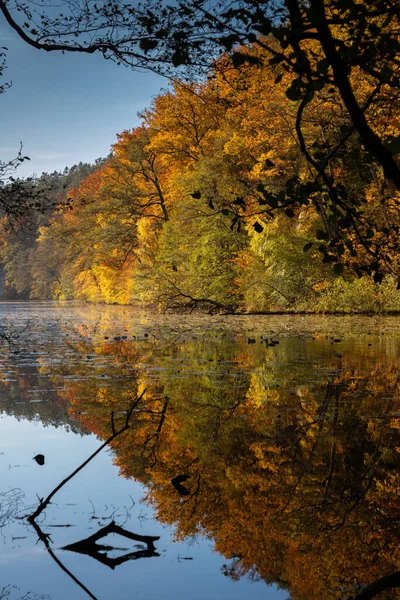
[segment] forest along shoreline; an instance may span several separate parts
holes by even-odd
[[[270,54],[257,45],[244,47],[247,59],[237,65],[230,56],[222,56],[210,70],[207,81],[171,84],[169,89],[160,93],[141,115],[141,125],[118,134],[110,157],[88,164],[81,163],[59,173],[46,174],[25,183],[27,199],[40,194],[40,208],[29,217],[29,227],[18,221],[0,231],[2,299],[69,299],[127,305],[155,305],[162,310],[221,312],[243,312],[251,314],[310,313],[400,313],[400,292],[398,288],[398,193],[387,184],[380,165],[374,163],[353,128],[339,92],[333,88],[321,90],[303,106],[302,137],[317,163],[325,156],[339,201],[332,204],[298,143],[296,126],[299,107],[290,92],[295,77],[270,61]],[[358,70],[351,70],[351,83],[360,104],[377,90]],[[382,124],[382,111],[369,106],[368,117],[378,131]],[[385,117],[385,130],[397,131],[396,111],[391,109]],[[313,45],[306,50],[314,57]],[[340,137],[347,130],[345,142]]]

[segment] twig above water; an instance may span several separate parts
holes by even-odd
[[[52,498],[74,477],[98,455],[103,449],[109,445],[119,436],[127,430],[130,426],[130,422],[134,409],[137,407],[144,395],[146,390],[144,390],[132,404],[126,414],[124,425],[118,430],[115,429],[114,420],[112,420],[112,435],[105,440],[101,446],[69,475],[54,488],[46,498],[40,500],[39,505],[33,513],[26,518],[32,524],[51,502]]]

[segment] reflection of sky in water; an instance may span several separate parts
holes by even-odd
[[[98,563],[92,558],[60,550],[56,552],[64,564],[101,600],[113,598],[123,599],[140,598],[147,599],[170,598],[178,596],[202,599],[240,599],[246,597],[276,599],[286,598],[288,594],[266,587],[264,583],[251,583],[245,580],[234,582],[219,573],[225,558],[213,554],[211,542],[203,539],[182,543],[170,543],[170,530],[152,520],[152,510],[141,501],[145,490],[138,483],[120,478],[108,452],[104,451],[56,495],[54,502],[39,519],[44,531],[50,533],[55,549],[89,536],[113,517],[128,530],[145,535],[160,535],[155,547],[160,556],[127,562],[113,570]],[[2,490],[18,487],[25,491],[25,504],[35,504],[36,494],[45,495],[100,445],[94,436],[80,436],[67,431],[2,415],[0,421],[0,473]],[[39,541],[36,546],[36,535],[23,521],[13,521],[12,525],[4,527],[0,539],[0,570],[2,585],[13,584],[20,588],[20,594],[13,590],[12,599],[29,591],[48,595],[55,600],[87,597],[66,574],[62,573]],[[134,542],[110,534],[105,541],[114,540],[115,546],[135,550]],[[39,467],[32,458],[38,451],[46,456],[45,466]],[[73,525],[67,528],[51,527],[55,525]]]

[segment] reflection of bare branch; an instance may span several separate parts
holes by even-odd
[[[45,499],[41,499],[37,509],[26,518],[34,528],[40,541],[42,541],[51,557],[66,574],[82,589],[83,589],[92,600],[98,600],[83,583],[70,572],[54,553],[49,542],[50,536],[42,531],[36,520],[38,516],[42,513],[51,502],[56,493],[63,487],[97,456],[106,446],[110,445],[113,441],[130,427],[130,420],[134,410],[138,405],[142,399],[146,390],[144,390],[133,402],[125,415],[123,426],[116,430],[114,419],[114,415],[112,412],[112,435],[87,459],[59,484],[55,487]],[[111,524],[89,538],[83,542],[106,535],[105,530],[109,529],[115,533],[119,533],[124,532],[125,537],[129,537],[136,540],[140,539],[145,540],[144,536],[138,536],[124,530],[112,522]],[[117,564],[143,556],[158,555],[154,551],[154,541],[159,538],[146,538],[148,546],[147,551],[136,552],[121,558]],[[67,549],[72,549],[73,545]],[[79,545],[79,541],[75,546]]]
[[[7,585],[5,586],[3,586],[0,590],[0,600],[8,600],[13,589],[15,589],[15,586]]]
[[[336,458],[337,441],[336,438],[336,427],[338,419],[339,411],[339,404],[340,392],[339,387],[337,384],[335,387],[335,402],[333,422],[332,429],[332,436],[333,438],[331,446],[330,461],[329,470],[325,486],[324,497],[323,501],[326,502],[329,489],[332,481]]]
[[[169,398],[165,396],[161,411],[156,411],[147,409],[140,412],[159,417],[157,428],[154,432],[149,434],[144,440],[137,444],[132,444],[135,446],[141,448],[141,456],[146,459],[152,458],[153,467],[157,461],[157,453],[159,446],[160,435],[163,427],[169,402]]]
[[[50,536],[42,531],[39,525],[35,521],[30,519],[30,522],[34,528],[36,533],[45,546],[47,551],[51,557],[64,572],[83,590],[86,592],[89,597],[93,600],[97,600],[96,596],[93,595],[90,591],[72,572],[68,570],[65,566],[55,554],[50,546],[49,539]]]
[[[189,520],[193,518],[193,514],[194,515],[198,505],[198,502],[202,480],[201,474],[198,474],[197,477],[196,484],[196,488],[192,489],[189,497],[188,500],[189,501],[193,500],[193,504],[190,515],[189,516]]]
[[[32,514],[27,517],[29,522],[33,523],[38,516],[43,512],[50,503],[55,494],[63,487],[74,477],[106,447],[112,443],[115,439],[127,430],[130,426],[130,420],[134,410],[140,402],[145,392],[145,389],[140,396],[133,402],[126,414],[124,425],[116,431],[113,423],[113,431],[111,436],[105,440],[105,441],[97,450],[66,478],[52,490],[46,498],[41,500],[36,510]]]
[[[290,491],[288,500],[283,509],[285,511],[291,503],[294,497],[294,493],[299,485],[303,477],[312,464],[312,460],[320,437],[329,405],[332,398],[334,390],[337,388],[337,384],[335,385],[330,381],[328,381],[324,400],[317,415],[318,429],[314,443],[309,454],[308,458],[301,471],[294,485]]]
[[[94,534],[83,540],[64,547],[63,550],[67,550],[88,555],[113,569],[123,563],[132,560],[148,557],[157,557],[160,555],[155,551],[154,542],[158,540],[160,536],[145,536],[131,532],[119,526],[113,521],[106,526],[102,528]],[[116,534],[134,541],[146,544],[147,548],[134,551],[116,558],[107,557],[106,551],[115,549],[113,547],[104,545],[97,544],[97,541],[105,537],[111,533]]]
[[[3,492],[0,495],[0,528],[5,526],[10,519],[16,516],[20,508],[20,504],[25,494],[19,488],[14,488]]]

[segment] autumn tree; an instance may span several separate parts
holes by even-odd
[[[320,247],[324,260],[338,265],[338,271],[344,263],[342,243],[350,245],[353,252],[362,254],[359,273],[373,274],[376,280],[381,280],[385,272],[398,270],[392,265],[393,255],[399,250],[394,242],[389,247],[381,241],[390,233],[395,240],[399,231],[397,197],[392,192],[400,187],[400,173],[395,156],[398,150],[398,133],[395,118],[399,83],[397,56],[399,50],[397,36],[399,12],[398,0],[380,0],[376,2],[338,2],[334,0],[314,0],[305,4],[296,0],[234,3],[184,2],[177,6],[154,5],[151,0],[138,7],[112,2],[103,7],[91,2],[73,1],[63,15],[49,7],[41,11],[32,3],[10,3],[4,0],[0,4],[0,11],[7,22],[24,41],[35,48],[50,51],[101,53],[107,58],[134,68],[139,67],[161,71],[176,78],[176,67],[185,66],[209,70],[217,57],[226,51],[236,68],[246,63],[272,66],[277,69],[273,85],[284,81],[287,102],[293,102],[295,135],[300,150],[309,165],[310,176],[306,182],[296,174],[284,180],[284,189],[277,195],[260,183],[260,205],[293,212],[319,197],[319,204],[337,223]],[[350,182],[338,176],[331,167],[334,158],[348,151],[351,140],[358,140],[364,171],[370,163],[381,181],[383,206],[393,203],[396,218],[387,226],[375,211],[365,211],[367,197],[354,192]],[[327,140],[323,135],[310,140],[307,134],[308,116],[332,94],[338,98],[344,118],[336,140]],[[357,80],[366,81],[365,89],[361,94]],[[256,53],[247,51],[250,45],[257,49]],[[359,244],[352,243],[355,235]]]
[[[146,217],[168,221],[168,202],[164,188],[166,166],[155,149],[151,148],[150,141],[151,132],[145,125],[130,131],[125,131],[117,136],[118,140],[113,146],[113,157],[107,163],[106,180],[104,188],[105,193],[129,205],[132,215],[137,218]]]
[[[73,203],[61,204],[50,219],[46,214],[38,221],[30,245],[11,234],[4,236],[3,261],[10,284],[31,297],[75,298],[112,303],[146,303],[169,309],[221,311],[243,310],[396,311],[400,306],[400,296],[395,287],[398,273],[398,238],[393,227],[398,221],[398,196],[389,191],[381,169],[370,163],[354,131],[342,149],[329,158],[329,172],[338,185],[347,190],[349,210],[357,204],[357,216],[349,220],[342,210],[326,203],[327,197],[315,184],[315,173],[304,156],[296,136],[296,105],[287,102],[286,89],[293,76],[288,72],[276,83],[280,65],[269,65],[264,51],[254,45],[245,51],[257,61],[235,66],[233,59],[226,56],[217,61],[209,79],[200,83],[179,81],[155,98],[151,106],[142,113],[142,125],[119,135],[110,157],[66,195]],[[339,94],[328,91],[309,102],[304,111],[303,134],[308,145],[335,148],[340,141],[341,131],[350,125]],[[369,83],[354,75],[354,87],[361,98],[370,93]],[[297,202],[295,192],[299,184],[311,192]],[[21,271],[27,265],[29,273]]]

